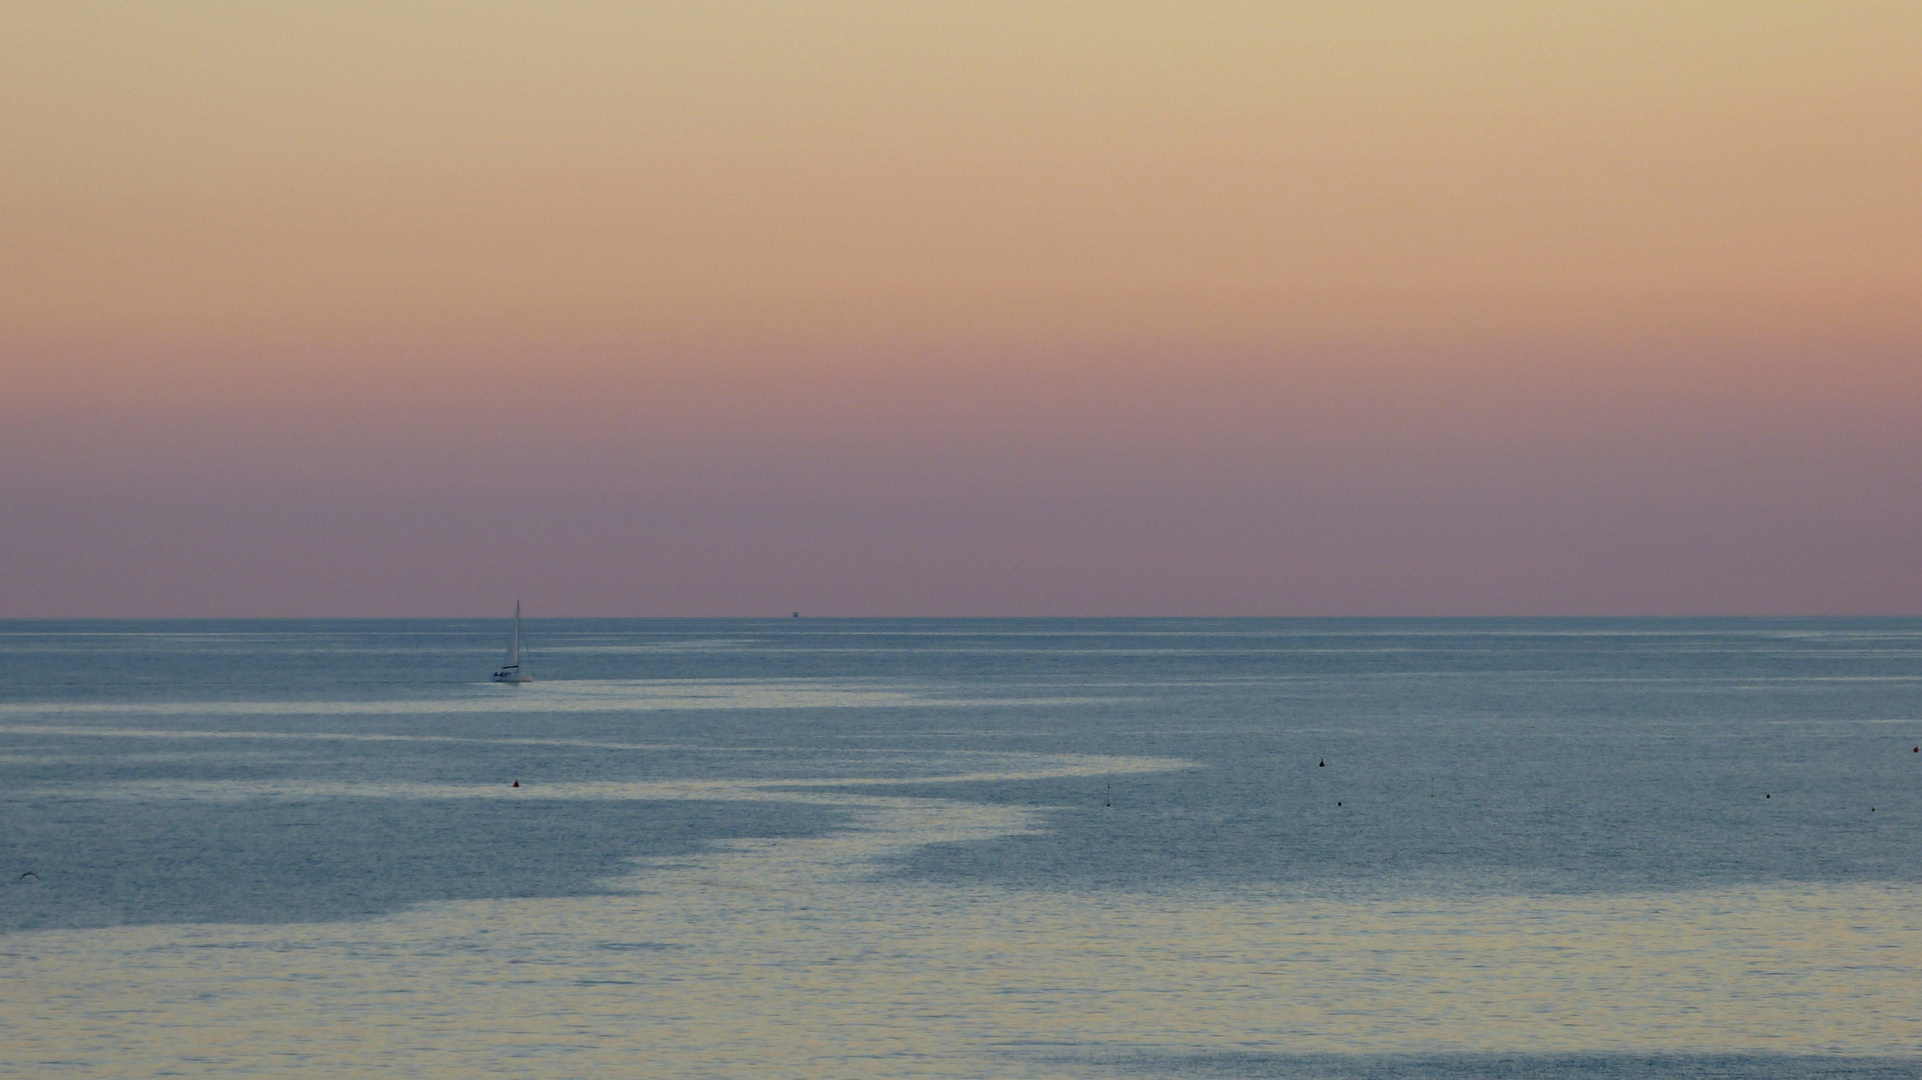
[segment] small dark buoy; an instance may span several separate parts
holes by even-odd
[[[513,788],[519,788],[520,786],[517,778],[512,785]]]
[[[1318,764],[1318,767],[1325,767],[1325,759],[1321,759]]]
[[[792,618],[799,618],[800,613],[798,611],[794,611],[791,615]]]
[[[1773,798],[1771,797],[1773,796],[1769,794],[1765,794],[1765,799]]]
[[[1337,805],[1340,807],[1344,804],[1342,802],[1338,801]]]

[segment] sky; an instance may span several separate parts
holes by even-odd
[[[518,597],[533,615],[1239,615],[1922,614],[1922,6],[1912,2],[998,3],[0,3],[0,617],[504,615]]]

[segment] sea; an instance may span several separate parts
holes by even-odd
[[[507,620],[0,621],[0,1076],[1044,1078],[1918,1078],[1922,1061],[1922,619],[780,619],[528,619],[523,687],[489,682],[509,634]]]

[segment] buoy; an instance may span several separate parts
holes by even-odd
[[[512,788],[519,788],[520,786],[517,779],[512,784]]]
[[[1319,761],[1318,767],[1325,767],[1325,758]]]
[[[1343,805],[1342,802],[1338,801],[1337,805],[1339,807]]]
[[[1768,794],[1765,794],[1765,799],[1771,798],[1772,796]]]

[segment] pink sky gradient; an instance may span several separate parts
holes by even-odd
[[[0,13],[0,355],[0,615],[491,615],[522,597],[535,615],[1922,613],[1922,9],[1892,4],[1460,6],[1382,4],[1110,5],[842,6],[801,14],[750,5],[260,9],[244,4],[13,6]]]

